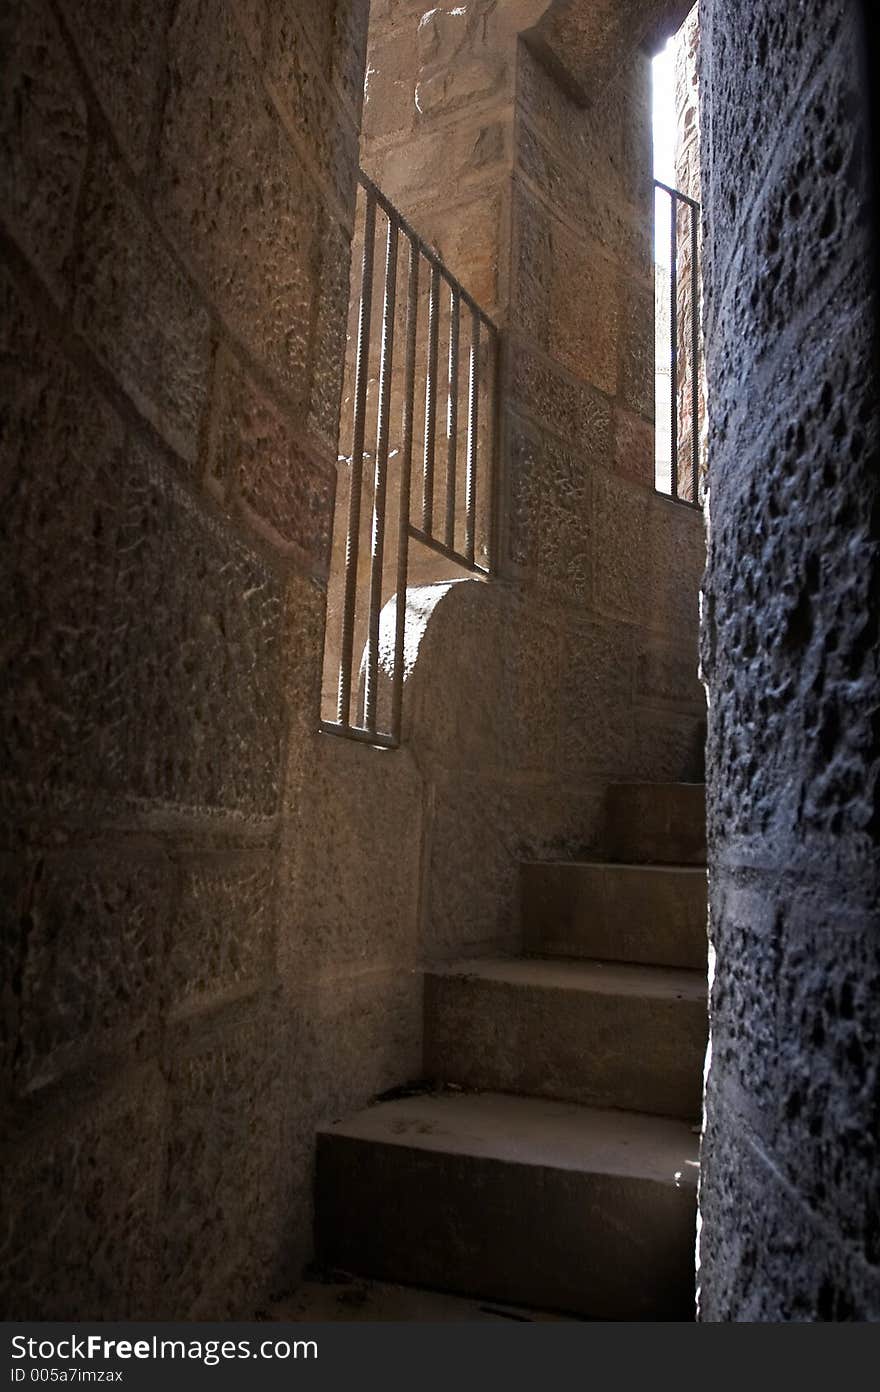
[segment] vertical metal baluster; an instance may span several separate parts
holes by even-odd
[[[457,290],[452,287],[450,297],[450,317],[447,427],[448,452],[447,457],[445,527],[445,544],[452,551],[455,547],[455,518],[456,506],[459,364],[460,322],[460,298]]]
[[[407,308],[399,514],[396,601],[396,621],[392,700],[391,734],[399,742],[401,731],[406,604],[411,487],[413,456],[414,414],[420,255],[417,243],[410,239],[410,254]]]
[[[440,274],[437,265],[432,265],[429,303],[428,334],[428,353],[426,383],[423,488],[423,516],[422,529],[428,537],[433,535],[433,514],[435,447],[437,369],[439,329],[439,296]]]
[[[368,189],[366,199],[362,277],[358,329],[354,400],[354,418],[347,534],[337,715],[339,723],[347,726],[350,722],[351,675],[356,599],[367,388],[368,382],[376,212],[376,200],[372,191]]]
[[[670,194],[671,228],[670,304],[671,356],[670,390],[671,396],[671,434],[670,438],[671,452],[671,494],[674,499],[678,499],[678,373],[677,354],[678,350],[677,299],[677,200],[674,192]]]
[[[372,532],[368,633],[365,691],[365,728],[372,733],[376,732],[379,639],[379,624],[382,599],[389,437],[389,421],[393,366],[398,237],[397,220],[389,215],[386,249],[376,454]]]
[[[488,480],[489,512],[488,539],[488,573],[493,576],[499,575],[502,537],[501,520],[501,505],[502,491],[507,482],[501,478],[502,436],[501,402],[502,392],[502,346],[499,334],[494,326],[489,326],[488,341],[491,345],[491,370],[489,374],[488,392],[491,429],[489,440],[490,457]]]
[[[472,565],[475,559],[476,515],[476,484],[478,449],[480,319],[476,311],[471,310],[471,339],[469,357],[468,396],[468,419],[465,504],[465,559]]]
[[[699,384],[698,365],[699,343],[699,296],[698,253],[698,210],[696,204],[691,204],[691,361],[692,377],[691,383],[692,441],[692,502],[697,506],[699,502],[699,482],[700,448],[698,412],[699,412]]]

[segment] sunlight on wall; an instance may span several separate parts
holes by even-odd
[[[655,487],[664,492],[669,492],[671,476],[671,431],[670,418],[671,402],[669,272],[670,209],[668,196],[657,190],[655,198]],[[674,90],[674,36],[653,60],[653,101],[652,112],[653,134],[653,176],[671,186],[675,186],[675,160],[676,120]]]

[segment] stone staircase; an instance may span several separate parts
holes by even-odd
[[[522,870],[525,957],[459,961],[425,973],[425,1075],[445,1086],[380,1102],[318,1134],[316,1253],[322,1265],[407,1284],[605,1320],[693,1319],[695,1204],[702,1069],[707,1032],[705,823],[703,785],[618,785],[608,792],[604,863],[527,863]]]

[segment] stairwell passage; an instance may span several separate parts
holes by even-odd
[[[703,785],[616,785],[608,791],[605,862],[524,864],[522,880],[525,956],[445,964],[425,971],[425,1075],[438,1083],[433,1090],[380,1103],[318,1134],[317,1250],[323,1265],[381,1279],[603,1320],[690,1320],[694,1310],[694,1249],[702,1066],[706,1040],[706,880]]]

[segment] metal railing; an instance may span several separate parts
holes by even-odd
[[[700,342],[699,202],[655,178],[653,186],[669,199],[668,333],[664,333],[665,313],[658,317],[657,352],[657,381],[665,376],[665,355],[668,350],[669,386],[669,479],[657,477],[657,490],[667,492],[676,501],[700,508],[701,428],[703,409],[700,388],[701,361]],[[662,404],[658,399],[657,437],[658,447],[663,434],[659,412]],[[662,309],[662,288],[658,285],[658,308]],[[664,269],[657,265],[656,270],[662,276]]]
[[[351,438],[341,429],[336,514],[325,642],[324,716],[323,731],[396,748],[401,736],[408,585],[448,578],[450,573],[491,574],[494,555],[499,340],[496,325],[369,178],[361,171],[355,246],[361,245],[360,282],[353,292],[347,382],[351,408]]]

